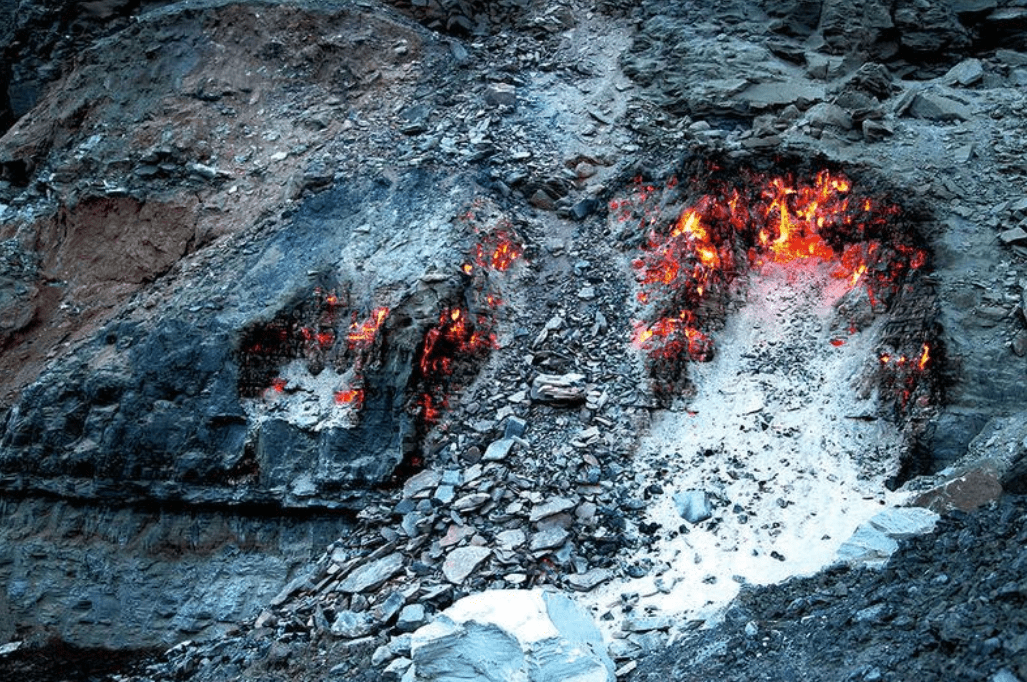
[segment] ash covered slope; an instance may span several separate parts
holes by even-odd
[[[634,682],[665,680],[809,680],[813,681],[943,679],[1006,681],[1027,678],[1027,587],[1023,578],[1027,563],[1027,497],[1009,496],[970,515],[958,513],[945,517],[933,533],[905,541],[883,570],[831,569],[816,576],[771,587],[744,590],[717,628],[685,635],[672,646],[645,659],[628,679]]]

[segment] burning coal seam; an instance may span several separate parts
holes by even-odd
[[[284,365],[293,360],[303,360],[314,376],[330,365],[343,380],[333,393],[336,407],[346,411],[352,425],[358,420],[368,389],[364,378],[368,370],[380,365],[389,344],[390,307],[380,306],[361,311],[353,309],[347,293],[319,286],[312,296],[278,314],[272,321],[255,325],[243,333],[238,355],[240,364],[239,393],[244,398],[269,398],[288,390],[288,381],[278,375]],[[505,272],[524,254],[520,239],[507,221],[481,226],[472,210],[459,218],[475,236],[476,242],[459,271],[464,281],[464,301],[443,306],[436,322],[427,328],[415,352],[408,392],[407,411],[416,418],[420,434],[438,422],[452,392],[458,388],[459,377],[499,345],[494,329],[496,312],[503,302],[493,287],[495,273]]]
[[[632,344],[644,352],[657,397],[666,401],[687,387],[686,363],[710,361],[715,349],[711,335],[723,322],[725,305],[733,282],[740,275],[769,263],[786,265],[803,261],[826,263],[834,276],[865,294],[874,313],[883,313],[927,265],[928,252],[916,245],[916,236],[902,227],[901,210],[895,205],[853,193],[851,182],[842,174],[823,169],[806,181],[789,174],[774,176],[744,170],[738,182],[714,181],[672,219],[666,219],[667,206],[682,193],[675,177],[661,189],[638,178],[633,195],[609,204],[614,220],[634,226],[645,235],[638,257],[632,263],[638,281],[642,318],[633,323]],[[916,348],[882,349],[878,358],[882,372],[881,383],[891,389],[904,410],[921,377],[933,361],[933,340],[924,332]],[[852,320],[848,331],[853,334],[861,328],[861,321]],[[831,343],[844,345],[844,338],[836,337]]]

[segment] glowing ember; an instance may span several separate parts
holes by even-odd
[[[336,391],[334,397],[337,404],[342,405],[350,405],[358,408],[363,405],[364,393],[362,389],[346,389],[344,390]]]
[[[438,324],[427,332],[419,363],[422,375],[427,376],[438,374],[447,375],[451,373],[453,360],[461,354],[471,354],[496,347],[495,335],[479,332],[466,311],[459,308],[442,310]],[[486,324],[485,318],[479,318],[478,324]]]
[[[287,385],[287,380],[283,378],[276,378],[271,382],[271,387],[275,392],[280,393],[284,392]]]
[[[371,314],[367,319],[360,323],[354,322],[351,326],[347,338],[350,344],[351,348],[366,348],[372,345],[382,324],[390,312],[388,307],[380,307],[373,310]]]
[[[441,414],[440,407],[444,407],[444,399],[441,405],[436,405],[433,397],[429,394],[424,394],[419,398],[418,403],[421,417],[425,422],[430,424],[438,421]]]
[[[334,343],[335,337],[334,332],[328,330],[319,332],[315,336],[315,337],[319,345],[323,348],[328,348]]]
[[[635,347],[648,350],[654,355],[670,357],[686,354],[691,360],[704,361],[712,358],[712,340],[693,326],[694,322],[694,315],[686,310],[675,317],[668,317],[659,319],[651,325],[635,321],[632,343]]]
[[[475,250],[475,260],[480,267],[488,267],[496,271],[502,272],[508,270],[515,261],[522,255],[523,249],[511,236],[508,232],[502,230],[485,236]]]
[[[420,397],[415,402],[424,423],[431,424],[438,420],[441,410],[446,404],[446,396],[450,379],[456,370],[456,362],[463,358],[479,355],[498,346],[495,335],[488,331],[490,320],[484,316],[473,318],[465,309],[455,307],[442,310],[437,324],[427,331],[417,362],[422,389]]]
[[[811,260],[832,264],[832,274],[853,286],[865,286],[873,306],[895,293],[903,276],[926,265],[926,252],[902,242],[885,246],[881,239],[890,218],[898,212],[898,208],[853,196],[851,182],[842,175],[825,170],[816,174],[811,182],[796,181],[792,176],[751,176],[746,186],[721,188],[703,196],[684,209],[669,228],[660,229],[657,209],[647,205],[656,189],[640,183],[630,199],[610,202],[616,220],[626,221],[642,209],[640,227],[648,233],[641,256],[633,262],[640,285],[638,300],[653,307],[656,317],[652,323],[634,322],[633,345],[647,351],[651,358],[668,359],[680,354],[694,360],[708,359],[713,346],[704,326],[716,323],[698,314],[714,292],[723,293],[737,274],[738,255],[745,253],[750,264],[758,267],[771,262],[781,264]],[[844,340],[835,338],[832,343],[842,345]]]

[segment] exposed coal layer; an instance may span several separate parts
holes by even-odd
[[[7,679],[28,682],[70,682],[74,680],[90,681],[104,679],[115,674],[123,674],[138,670],[159,657],[162,649],[132,649],[84,648],[55,639],[42,645],[26,647],[0,659],[0,673]]]

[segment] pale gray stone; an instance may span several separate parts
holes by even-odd
[[[338,613],[334,621],[331,626],[331,634],[348,639],[355,639],[363,636],[369,634],[374,627],[375,623],[371,615],[367,613],[358,613],[350,610],[346,610]]]
[[[851,537],[839,547],[836,555],[839,561],[852,564],[857,563],[880,563],[886,560],[898,547],[897,542],[880,531],[865,524],[858,527]]]
[[[413,679],[423,682],[464,682],[470,680],[488,682],[615,682],[614,667],[598,629],[587,613],[565,595],[537,590],[493,590],[462,598],[431,623],[413,633],[411,651],[415,674]]]
[[[395,552],[372,562],[360,566],[347,575],[338,587],[339,591],[347,593],[358,593],[375,589],[402,570],[404,563],[403,553]]]
[[[772,82],[758,83],[751,86],[738,95],[739,100],[747,102],[753,109],[761,109],[783,107],[789,104],[795,104],[803,109],[816,102],[822,101],[825,97],[825,86],[809,82],[789,81],[787,82]]]
[[[487,448],[483,456],[483,460],[488,461],[500,461],[506,458],[510,452],[515,442],[514,438],[508,438],[504,437],[491,443]]]
[[[673,499],[677,510],[680,516],[690,523],[694,524],[699,523],[712,517],[713,510],[707,492],[699,490],[688,490],[674,494]]]
[[[909,113],[915,117],[924,119],[940,121],[963,120],[970,120],[973,116],[968,106],[951,98],[933,92],[921,92],[916,95],[909,107]]]
[[[424,624],[426,620],[426,613],[425,608],[422,604],[414,603],[406,606],[402,609],[397,619],[396,627],[402,632],[413,632]]]
[[[564,543],[569,535],[568,531],[559,527],[555,527],[534,534],[530,539],[529,549],[534,552],[558,547]]]
[[[533,507],[528,520],[533,523],[550,516],[573,509],[576,505],[576,501],[562,497],[553,497],[544,503]]]
[[[674,621],[670,616],[651,616],[649,617],[630,617],[625,619],[622,624],[622,629],[626,632],[647,632],[655,630],[667,630],[673,625]]]
[[[526,540],[526,535],[524,531],[520,529],[511,529],[499,532],[496,536],[496,541],[502,549],[510,550],[523,545]]]
[[[980,59],[972,58],[963,61],[954,66],[942,77],[942,81],[950,85],[958,84],[964,86],[972,85],[982,80],[984,73],[983,65]]]
[[[841,107],[834,103],[821,102],[810,108],[806,113],[805,120],[812,125],[822,128],[836,128],[842,130],[850,130],[853,126],[852,116]]]
[[[399,657],[394,659],[382,670],[381,679],[385,682],[400,682],[405,674],[410,668],[413,662],[409,659],[404,657]]]
[[[438,471],[427,469],[411,477],[404,483],[403,490],[403,498],[413,498],[419,493],[433,488],[439,484],[442,474]]]
[[[570,575],[565,580],[568,586],[577,591],[589,591],[611,578],[612,574],[609,570],[601,568],[593,568],[583,573]]]
[[[546,402],[584,402],[586,395],[585,375],[577,373],[567,373],[562,375],[540,374],[532,380],[531,399]]]
[[[1002,243],[1007,244],[1021,244],[1027,241],[1027,231],[1019,227],[1017,227],[1001,232],[998,236]]]
[[[493,551],[489,548],[471,545],[457,548],[451,551],[443,564],[442,571],[448,581],[455,584],[461,584],[477,567],[483,561],[490,556]]]
[[[938,514],[928,509],[920,507],[900,507],[887,509],[877,514],[867,522],[871,527],[884,533],[891,538],[898,540],[925,534],[933,530],[939,518]]]

